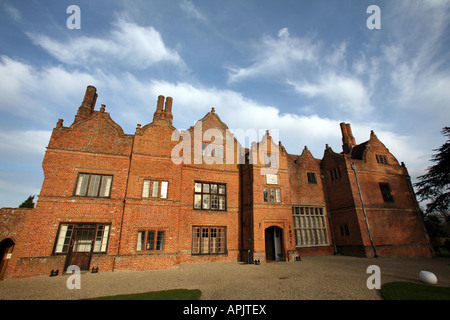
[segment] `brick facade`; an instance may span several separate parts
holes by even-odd
[[[220,261],[266,262],[271,260],[294,261],[300,256],[338,253],[362,256],[432,256],[407,170],[372,133],[368,142],[356,144],[349,124],[341,124],[344,152],[336,153],[327,146],[322,160],[313,158],[306,146],[301,155],[288,154],[280,142],[276,145],[268,131],[261,140],[244,150],[213,109],[188,130],[180,132],[172,125],[172,98],[159,96],[153,121],[145,126],[138,124],[134,135],[125,134],[120,126],[112,120],[103,104],[98,112],[94,110],[97,97],[96,88],[89,86],[72,124],[67,127],[59,120],[51,136],[43,162],[44,180],[36,208],[25,210],[3,208],[0,212],[0,252],[2,278],[23,277],[49,273],[52,269],[61,271],[71,264],[79,264],[83,270],[98,266],[100,271],[161,269],[185,263]]]

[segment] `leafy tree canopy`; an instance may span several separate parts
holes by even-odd
[[[27,200],[26,200],[18,207],[21,208],[34,208],[34,204],[33,202],[34,198],[35,197],[30,195]]]
[[[414,185],[418,188],[417,196],[423,201],[428,200],[426,211],[427,214],[437,211],[447,211],[450,200],[450,127],[443,127],[442,134],[447,137],[447,141],[439,148],[434,150],[436,153],[432,155],[431,161],[436,164],[428,168],[427,173],[418,177],[419,182]]]

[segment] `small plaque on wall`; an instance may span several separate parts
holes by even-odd
[[[266,183],[269,184],[278,184],[278,179],[277,175],[271,174],[267,174],[266,177]]]

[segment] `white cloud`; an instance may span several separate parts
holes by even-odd
[[[267,36],[263,36],[261,40],[255,44],[253,49],[255,55],[253,64],[246,68],[228,67],[229,71],[229,82],[233,83],[249,79],[260,77],[268,77],[277,76],[283,79],[299,70],[294,68],[312,63],[317,61],[318,45],[313,43],[311,39],[291,37],[287,28],[279,29],[277,38]]]
[[[28,33],[28,35],[34,43],[40,46],[55,58],[60,61],[69,65],[93,67],[104,64],[119,63],[139,69],[145,69],[157,63],[166,62],[184,67],[184,63],[176,51],[167,47],[164,42],[161,35],[156,29],[151,26],[141,26],[120,18],[112,24],[113,28],[107,36],[103,38],[82,36],[72,38],[67,41],[59,41],[42,34],[32,33]]]
[[[48,144],[51,134],[51,130],[9,130],[11,131],[1,130],[0,133],[0,148],[3,161],[7,160],[16,163],[31,163],[37,160],[42,160],[45,153],[45,149]]]
[[[207,18],[195,7],[194,3],[188,0],[182,0],[180,3],[180,7],[187,17],[197,19],[203,22],[207,22]]]
[[[423,0],[424,4],[431,7],[440,7],[440,9],[443,9],[444,7],[448,7],[450,6],[450,2],[447,0]]]
[[[344,41],[337,46],[333,48],[331,53],[326,56],[324,60],[331,68],[339,70],[346,66],[347,45]]]
[[[43,179],[42,171],[38,172],[36,168],[24,167],[20,167],[20,168],[6,172],[4,171],[0,171],[0,208],[7,207],[16,208],[31,195],[39,195]],[[34,201],[36,204],[37,197],[35,197]]]
[[[10,5],[4,3],[3,8],[7,13],[10,17],[12,19],[16,22],[21,22],[22,20],[22,15],[20,11],[16,8]]]
[[[310,98],[324,98],[327,103],[319,109],[338,110],[364,117],[374,109],[371,103],[371,88],[357,76],[347,73],[347,44],[343,42],[333,45],[326,49],[318,42],[314,42],[312,38],[299,38],[291,36],[286,27],[278,31],[278,38],[265,36],[256,45],[257,52],[253,64],[245,68],[230,68],[229,79],[230,83],[263,77],[291,85],[298,94]],[[362,75],[365,65],[360,62],[356,67]]]
[[[310,82],[299,83],[288,81],[288,83],[292,85],[297,92],[312,97],[325,97],[332,106],[333,107],[338,107],[340,111],[341,109],[350,113],[354,112],[357,116],[366,115],[374,109],[370,102],[370,95],[362,82],[358,79],[354,77],[349,77],[333,74],[328,74],[321,77],[317,83],[308,83]]]
[[[427,102],[431,106],[436,105],[437,101],[447,101],[447,106],[439,104],[441,109],[447,109],[448,103],[448,90],[436,90],[435,82],[447,81],[449,72],[448,61],[448,50],[445,46],[448,41],[448,32],[450,17],[450,1],[429,0],[427,1],[408,1],[390,4],[386,11],[391,24],[389,28],[391,41],[383,46],[381,59],[387,63],[385,71],[392,86],[394,86],[396,99],[401,107],[409,109],[423,108],[424,97],[433,98]]]
[[[48,125],[49,121],[56,123],[58,115],[67,113],[67,107],[74,107],[74,104],[81,103],[82,99],[75,94],[83,92],[88,84],[95,84],[95,80],[91,75],[76,71],[70,72],[62,68],[61,66],[38,69],[25,62],[12,59],[6,56],[0,56],[0,79],[8,79],[8,81],[0,81],[0,110],[6,114],[13,115],[32,120],[34,122],[44,123]]]
[[[0,164],[3,169],[0,173],[0,207],[17,207],[30,195],[38,195],[42,184],[43,174],[41,165],[51,134],[51,130],[19,130],[15,129],[10,131],[6,130],[0,130]]]

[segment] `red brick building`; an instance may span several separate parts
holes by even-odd
[[[43,162],[44,180],[36,209],[0,209],[0,278],[24,277],[50,273],[51,269],[61,271],[73,264],[87,270],[97,266],[102,271],[159,269],[186,263],[220,261],[295,261],[298,256],[340,253],[361,256],[431,256],[431,251],[407,170],[372,133],[369,141],[357,145],[348,124],[341,124],[344,152],[336,153],[327,146],[322,160],[314,158],[306,147],[300,155],[289,155],[280,142],[276,144],[268,131],[260,142],[253,142],[251,148],[243,149],[213,109],[188,130],[180,132],[172,125],[172,98],[159,97],[152,122],[144,126],[138,124],[134,135],[125,134],[120,126],[112,120],[104,105],[98,111],[94,110],[97,97],[96,88],[89,86],[72,124],[66,127],[60,119],[51,136]]]

